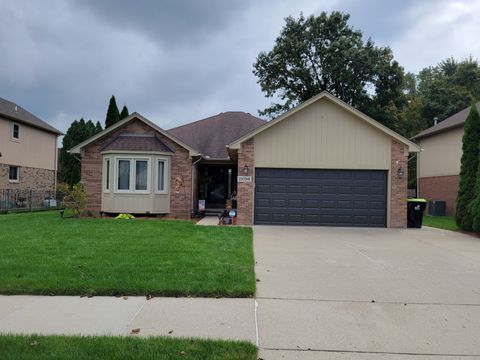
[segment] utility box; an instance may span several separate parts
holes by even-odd
[[[428,215],[431,216],[446,216],[446,201],[436,200],[431,200],[433,201],[428,201]]]

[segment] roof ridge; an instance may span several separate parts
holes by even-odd
[[[197,120],[181,125],[168,129],[167,131],[175,130],[186,126],[191,125],[204,121],[209,120],[218,116],[222,114],[231,113],[236,113],[245,114],[262,121],[266,121],[253,115],[247,112],[243,111],[224,111],[226,112],[221,112],[215,115],[209,116],[205,118]]]

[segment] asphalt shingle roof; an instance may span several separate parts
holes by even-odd
[[[102,151],[114,150],[125,151],[146,151],[167,152],[171,153],[173,151],[153,133],[142,134],[122,133],[106,144],[102,149]]]
[[[455,114],[433,126],[424,130],[415,136],[414,139],[417,140],[426,137],[454,128],[458,127],[463,126],[470,111],[470,106],[466,108]],[[480,108],[480,100],[476,105]]]
[[[0,115],[7,118],[12,119],[20,123],[22,123],[44,130],[55,134],[62,135],[60,131],[50,125],[37,117],[20,106],[12,102],[2,98],[0,98]]]
[[[200,120],[168,130],[167,131],[201,153],[204,157],[208,157],[212,159],[228,159],[229,156],[227,152],[226,145],[264,124],[266,121],[244,112],[232,111],[221,113],[217,115]]]

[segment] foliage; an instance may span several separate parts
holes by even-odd
[[[98,121],[95,125],[91,120],[86,121],[82,118],[78,120],[73,121],[66,133],[62,141],[62,146],[59,157],[59,180],[68,184],[72,185],[80,181],[81,165],[79,158],[67,153],[70,149],[94,135],[103,129]]]
[[[120,115],[116,102],[115,97],[116,96],[112,95],[109,101],[109,105],[107,111],[105,122],[105,128],[107,128],[118,122],[120,119]]]
[[[107,359],[111,360],[130,359],[149,359],[168,360],[172,359],[195,360],[209,359],[214,360],[257,360],[257,348],[252,343],[244,341],[229,341],[206,339],[197,339],[162,337],[154,337],[142,338],[131,336],[55,336],[33,335],[11,335],[0,335],[0,357],[4,360],[34,359],[47,360],[51,359],[76,360],[88,359],[92,360]]]
[[[72,211],[75,217],[79,216],[84,212],[86,204],[86,192],[84,187],[82,183],[77,183],[70,188],[67,194],[64,198],[63,201],[66,209]]]
[[[119,116],[120,121],[121,120],[129,116],[129,111],[126,105],[124,105],[121,112]]]
[[[10,229],[0,232],[0,294],[75,295],[129,295],[235,297],[251,297],[255,292],[255,283],[252,235],[252,228],[234,227],[197,226],[192,221],[172,220],[120,221],[107,218],[61,218],[58,212],[45,211],[41,213],[9,214],[0,216],[0,229]]]
[[[123,220],[135,219],[135,217],[131,214],[122,213],[115,217],[115,219],[125,219]]]
[[[296,19],[289,17],[285,19],[285,25],[270,52],[262,52],[258,55],[253,72],[258,78],[258,82],[266,96],[279,98],[283,103],[274,104],[260,112],[261,115],[275,116],[312,97],[324,90],[328,91],[351,105],[356,107],[375,117],[389,126],[397,120],[399,111],[405,101],[402,90],[403,80],[403,70],[393,58],[391,50],[387,47],[376,47],[371,39],[364,41],[362,33],[348,25],[349,15],[334,11],[329,15],[324,12],[318,16],[300,17]]]
[[[480,153],[479,149],[480,139],[480,116],[477,107],[473,104],[465,123],[462,148],[462,153],[460,175],[460,181],[456,207],[456,222],[460,229],[468,231],[472,230],[474,218],[473,210],[471,204],[472,200],[475,199],[475,191],[477,172],[479,165],[479,157]]]

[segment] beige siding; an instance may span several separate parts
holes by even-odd
[[[55,170],[57,139],[57,135],[19,123],[20,127],[20,140],[12,140],[12,127],[13,121],[2,118],[0,118],[0,151],[2,155],[0,158],[0,163],[28,167]]]
[[[391,138],[363,121],[330,100],[324,98],[294,114],[289,118],[262,132],[255,136],[255,167],[316,168],[347,169],[390,169]]]
[[[147,211],[151,213],[170,213],[170,193],[156,193],[156,160],[160,157],[168,160],[167,167],[168,179],[170,180],[171,168],[171,157],[164,155],[132,155],[144,159],[149,159],[149,193],[120,193],[115,191],[115,184],[117,177],[115,169],[115,164],[116,158],[122,158],[131,157],[132,154],[109,154],[103,156],[102,175],[102,211],[106,212],[119,213],[127,212],[130,213],[146,213]],[[105,168],[105,158],[110,159],[110,172],[109,191],[105,191],[105,185],[106,177],[104,172]],[[166,189],[170,189],[169,180],[165,185]]]
[[[462,127],[428,137],[419,141],[419,144],[422,150],[419,154],[419,172],[418,177],[424,177],[458,175],[460,171],[460,164],[462,153],[462,147],[463,127]]]

